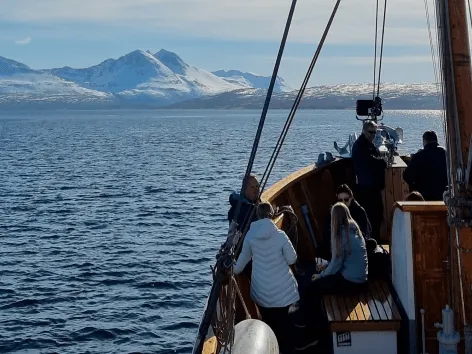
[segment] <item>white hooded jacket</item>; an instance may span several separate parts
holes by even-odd
[[[251,223],[250,228],[245,237],[241,253],[234,268],[235,275],[241,273],[249,261],[253,259],[251,283],[251,297],[259,306],[272,308],[288,306],[299,300],[298,285],[296,280],[289,266],[295,263],[297,256],[292,244],[284,231],[278,229],[272,220],[266,218]]]

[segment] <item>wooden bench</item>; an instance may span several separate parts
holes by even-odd
[[[365,292],[355,296],[338,296],[328,295],[323,298],[324,307],[328,318],[330,331],[333,337],[334,354],[349,353],[367,353],[397,354],[397,333],[400,328],[401,316],[398,308],[391,294],[390,289],[386,281],[375,280],[369,282]]]

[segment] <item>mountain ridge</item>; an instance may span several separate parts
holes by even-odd
[[[90,67],[77,69],[66,66],[59,68],[35,70],[24,64],[14,60],[0,57],[0,107],[21,107],[50,106],[63,108],[74,107],[102,107],[185,108],[258,108],[262,107],[271,78],[237,70],[218,70],[212,72],[189,65],[178,54],[162,49],[154,53],[137,49],[118,58],[110,58]],[[355,108],[355,100],[366,96],[371,90],[368,84],[340,84],[315,86],[306,90],[300,108]],[[386,109],[391,105],[402,108],[431,109],[439,108],[437,90],[434,84],[405,84],[383,83],[381,87]],[[290,108],[297,91],[287,84],[282,77],[277,77],[274,88],[274,95],[271,102],[271,108]]]

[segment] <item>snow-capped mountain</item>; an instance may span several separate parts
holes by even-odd
[[[261,108],[271,78],[235,70],[211,72],[191,66],[175,53],[162,49],[154,54],[148,51],[136,50],[117,59],[108,59],[97,65],[88,68],[78,69],[67,67],[44,70],[33,70],[26,65],[0,56],[0,106],[35,106],[39,105],[59,107],[164,107],[193,108]],[[345,85],[319,86],[307,89],[301,104],[301,108],[354,108],[356,99],[369,98],[372,89],[370,85],[351,84]],[[387,83],[382,85],[381,90],[385,108],[397,109],[422,108],[432,109],[440,107],[436,87],[432,84],[401,84]],[[271,103],[271,108],[290,108],[297,93],[279,77],[276,82],[275,93]]]
[[[162,49],[154,55],[141,50],[136,50],[117,59],[108,59],[98,65],[83,69],[74,69],[67,67],[49,70],[53,74],[69,81],[73,81],[83,87],[95,90],[112,93],[123,99],[142,101],[152,101],[156,103],[166,104],[241,88],[240,85],[229,83],[207,71],[189,66],[176,54]]]
[[[33,102],[37,104],[52,104],[56,103],[74,105],[94,105],[109,104],[113,102],[113,97],[109,94],[84,88],[72,82],[66,81],[56,76],[38,71],[34,70],[23,64],[6,58],[0,57],[0,105],[12,104],[19,105],[29,102]]]
[[[266,89],[270,86],[271,76],[263,76],[252,73],[238,71],[238,70],[220,70],[212,72],[216,76],[223,78],[225,81],[247,87],[248,88],[262,89]],[[284,79],[278,76],[275,82],[274,88],[274,92],[286,92],[293,91],[293,88],[284,81]]]
[[[34,70],[30,69],[27,65],[17,62],[13,60],[2,57],[0,57],[0,76],[4,77],[5,76],[9,76],[17,74],[25,74],[34,72]]]
[[[357,99],[372,99],[372,84],[342,84],[340,85],[326,85],[313,87],[306,89],[299,108],[318,109],[355,109]],[[381,85],[381,90],[384,109],[440,109],[439,97],[436,85],[432,83],[411,84],[385,83]],[[267,93],[267,89],[242,89],[234,91],[187,101],[172,105],[171,108],[203,109],[208,108],[231,108],[260,109],[263,105]],[[281,93],[274,93],[271,100],[270,107],[274,109],[290,109],[298,92],[296,91]]]

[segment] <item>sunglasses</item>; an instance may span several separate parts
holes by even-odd
[[[376,131],[368,131],[370,130],[366,131],[367,133],[371,135],[375,135],[376,133]]]
[[[346,197],[348,198],[338,198],[338,201],[341,202],[348,202],[350,199],[350,197]]]

